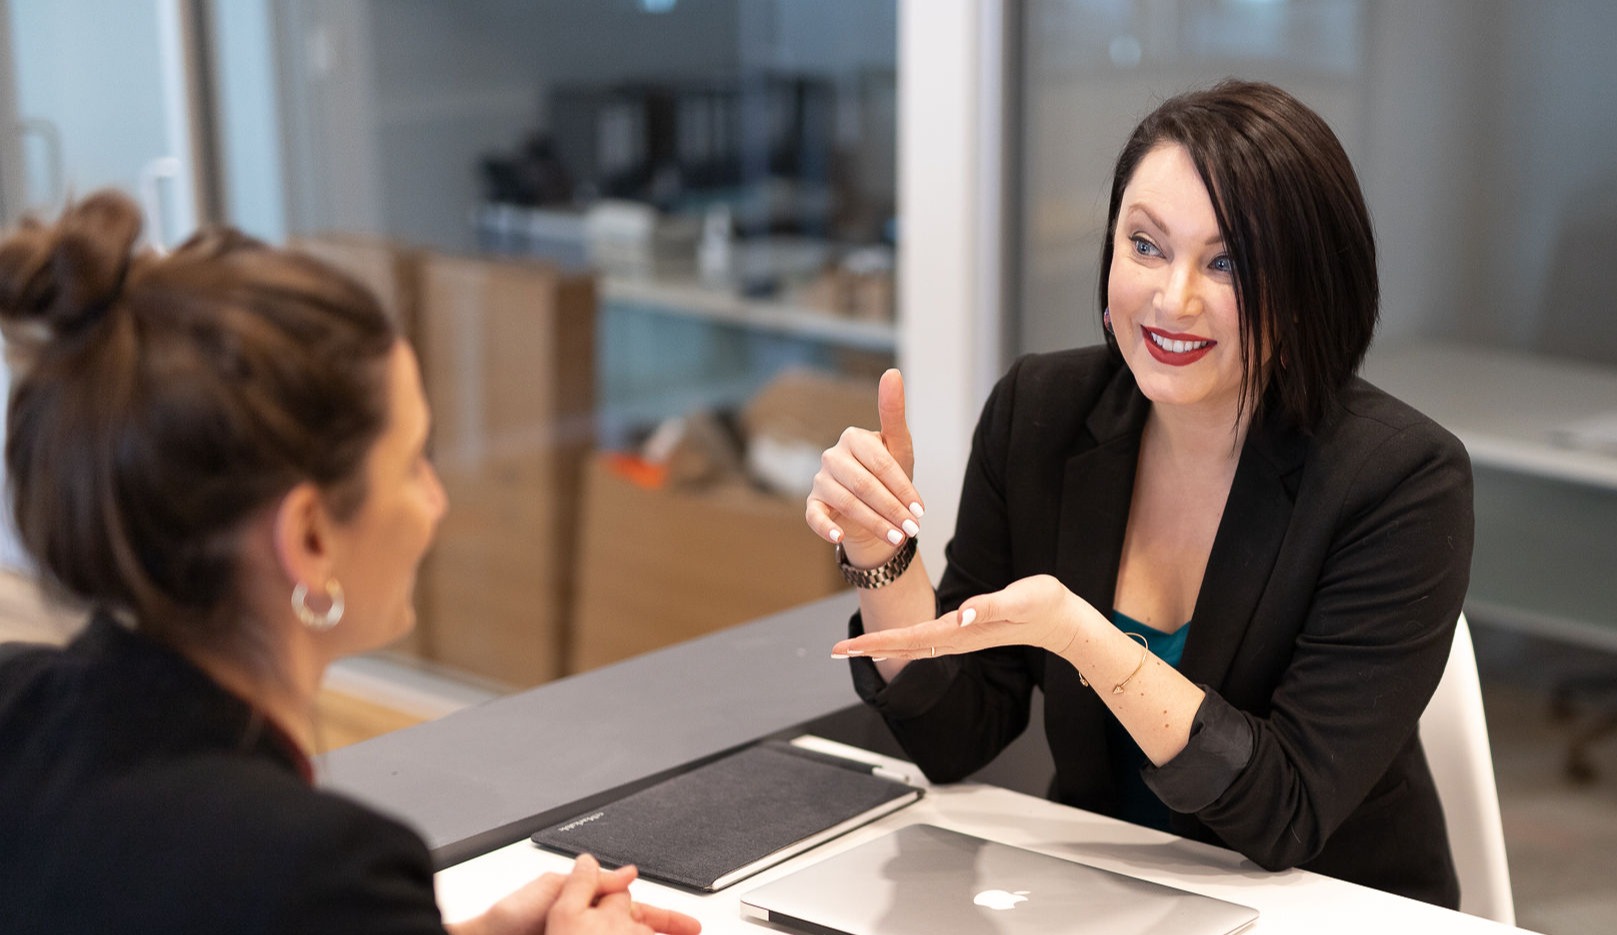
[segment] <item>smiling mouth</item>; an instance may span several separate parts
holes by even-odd
[[[1206,348],[1216,343],[1210,340],[1192,340],[1172,339],[1151,330],[1144,329],[1148,339],[1157,347],[1167,352],[1177,354],[1187,353]]]

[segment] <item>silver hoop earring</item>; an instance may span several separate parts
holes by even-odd
[[[291,606],[299,621],[308,629],[315,632],[325,632],[336,626],[342,618],[345,610],[345,600],[343,588],[337,580],[331,578],[325,586],[329,602],[328,608],[323,614],[317,613],[308,606],[307,601],[309,591],[307,586],[301,582],[296,585],[291,595]]]

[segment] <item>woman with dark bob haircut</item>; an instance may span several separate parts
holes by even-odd
[[[322,264],[221,229],[200,234],[166,257],[138,248],[139,212],[124,196],[102,192],[67,208],[54,226],[28,222],[0,242],[0,320],[13,377],[5,455],[17,528],[47,583],[92,610],[87,628],[66,648],[0,646],[0,930],[9,933],[442,933],[428,850],[413,830],[311,783],[315,695],[327,665],[340,656],[377,649],[410,630],[414,574],[447,505],[425,451],[429,418],[413,353],[369,292]],[[632,867],[609,872],[584,856],[568,876],[543,875],[453,931],[465,933],[696,933],[695,919],[629,900]]]
[[[1418,721],[1444,670],[1468,578],[1472,539],[1471,473],[1464,449],[1449,432],[1355,376],[1377,322],[1378,289],[1372,228],[1349,160],[1325,122],[1291,95],[1267,84],[1230,81],[1167,100],[1136,127],[1117,161],[1109,206],[1100,297],[1105,346],[1021,357],[993,390],[975,432],[946,567],[936,590],[914,554],[924,502],[912,484],[913,456],[900,374],[889,370],[878,387],[879,433],[850,428],[824,457],[805,511],[810,528],[833,544],[862,608],[833,654],[852,659],[855,686],[933,781],[956,781],[988,763],[1027,727],[1034,688],[1042,689],[1046,737],[1056,765],[1053,799],[1226,847],[1271,870],[1297,866],[1453,908],[1459,889],[1437,795],[1417,734]]]

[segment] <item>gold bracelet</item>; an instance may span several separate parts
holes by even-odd
[[[1125,634],[1139,641],[1142,647],[1142,653],[1139,661],[1133,671],[1126,677],[1112,688],[1112,694],[1123,694],[1127,684],[1143,667],[1149,654],[1148,642],[1143,635],[1136,633]]]
[[[1112,690],[1112,694],[1122,694],[1127,684],[1143,667],[1149,652],[1148,642],[1143,635],[1131,632],[1124,635],[1138,641],[1142,647],[1142,653],[1139,661],[1133,671],[1121,681],[1115,684]],[[1090,688],[1090,684],[1080,670],[1079,677],[1081,685]]]

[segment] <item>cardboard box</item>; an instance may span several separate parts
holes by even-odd
[[[579,551],[577,600],[573,622],[569,672],[583,671],[810,601],[848,587],[836,568],[831,547],[813,535],[803,522],[803,503],[760,492],[744,483],[728,482],[700,488],[644,487],[613,470],[611,454],[591,459],[585,485],[585,519]]]
[[[436,542],[421,568],[417,600],[423,656],[511,686],[531,686],[561,675],[566,624],[570,617],[582,465],[593,444],[596,303],[593,279],[522,261],[492,261],[426,254],[421,259],[416,331],[425,391],[433,414],[433,456],[451,505]]]
[[[746,443],[745,462],[751,478],[788,499],[800,501],[810,492],[824,451],[836,444],[847,426],[880,427],[876,406],[877,380],[849,378],[807,370],[786,370],[762,389],[743,409],[740,420]]]
[[[744,434],[749,441],[760,436],[807,443],[822,451],[836,444],[845,428],[855,426],[876,430],[880,428],[877,406],[878,380],[840,376],[805,368],[794,368],[783,371],[753,397],[742,409],[740,420]]]

